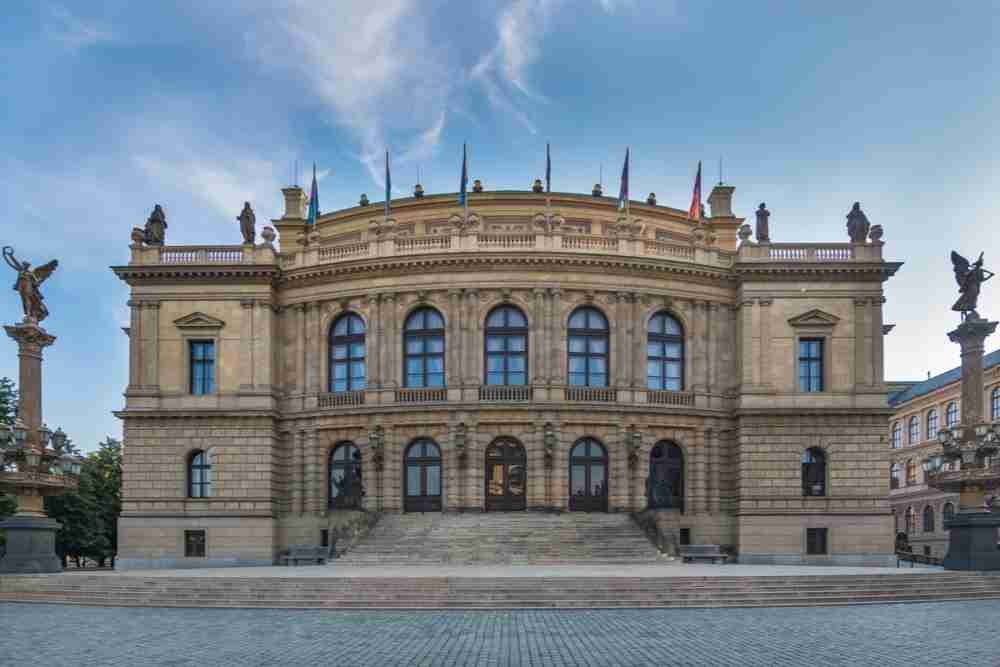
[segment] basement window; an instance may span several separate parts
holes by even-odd
[[[185,557],[205,557],[206,553],[206,530],[188,530],[184,532],[185,553]]]
[[[690,545],[690,528],[681,528],[679,532],[679,540],[681,546],[686,546]]]
[[[827,540],[828,534],[828,528],[806,528],[806,551],[807,555],[826,555],[828,552]]]

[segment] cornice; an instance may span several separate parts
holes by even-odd
[[[769,280],[801,280],[803,276],[821,276],[825,277],[836,276],[842,279],[871,279],[876,276],[883,282],[894,275],[903,264],[903,262],[745,262],[735,262],[732,268],[733,273],[741,277],[765,277]]]
[[[282,272],[278,266],[269,264],[257,265],[223,265],[219,266],[205,265],[159,265],[131,265],[110,267],[116,276],[128,284],[145,283],[171,284],[186,280],[244,284],[250,282],[274,284]]]

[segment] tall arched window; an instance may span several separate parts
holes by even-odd
[[[908,444],[915,445],[920,441],[920,419],[916,416],[912,416],[908,422]]]
[[[915,510],[911,507],[907,507],[905,514],[905,532],[909,535],[914,534],[916,525],[915,516]]]
[[[903,468],[901,463],[896,462],[891,465],[890,470],[890,489],[898,489],[901,485]]]
[[[652,449],[650,455],[650,465],[648,483],[648,503],[650,508],[665,508],[684,509],[684,459],[683,452],[679,446],[672,442],[665,441],[656,444]]]
[[[893,448],[900,448],[902,445],[902,431],[900,423],[898,421],[893,424],[892,429],[892,436],[891,434]]]
[[[917,467],[914,459],[911,459],[906,462],[906,483],[908,486],[917,484]]]
[[[363,493],[361,453],[357,446],[351,442],[344,442],[339,444],[331,451],[328,463],[328,483],[329,493],[328,508],[333,509],[360,509]]]
[[[569,510],[574,511],[607,511],[608,487],[608,458],[606,449],[598,440],[588,437],[580,440],[575,443],[570,453],[569,498]]]
[[[412,312],[406,320],[404,326],[404,374],[405,386],[413,388],[428,387],[443,387],[445,383],[445,343],[444,320],[438,311],[429,307],[423,307]]]
[[[923,524],[922,528],[923,532],[934,532],[935,528],[934,513],[932,506],[926,505],[923,511]]]
[[[808,449],[804,452],[801,460],[802,472],[802,490],[804,496],[826,496],[826,457],[822,449],[814,447]]]
[[[662,312],[651,317],[647,327],[647,387],[652,390],[668,390],[679,391],[683,390],[684,350],[683,329],[678,321],[668,313]]]
[[[954,518],[955,511],[954,504],[949,502],[944,505],[943,510],[943,521],[948,522]]]
[[[527,364],[528,322],[524,314],[519,308],[509,305],[502,305],[493,309],[487,317],[485,334],[486,340],[486,385],[527,385]]]
[[[959,416],[958,402],[952,401],[947,405],[946,412],[946,427],[950,428],[955,426],[958,424]]]
[[[926,438],[931,439],[936,438],[939,430],[939,419],[937,410],[932,408],[927,414],[926,427]]]
[[[995,421],[1000,420],[1000,385],[992,389],[990,403],[991,408],[990,409],[991,419]]]
[[[212,475],[210,453],[202,450],[198,450],[191,453],[188,460],[188,498],[207,498],[212,496]]]
[[[568,374],[569,384],[573,386],[602,387],[608,386],[609,363],[608,354],[609,329],[607,318],[597,309],[589,306],[577,308],[568,319]]]
[[[333,324],[329,341],[329,392],[340,392],[361,390],[366,388],[366,365],[365,324],[361,317],[354,313],[346,313],[337,318]]]

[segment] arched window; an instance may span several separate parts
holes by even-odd
[[[609,329],[607,319],[598,309],[591,307],[580,307],[573,312],[568,321],[568,374],[569,384],[573,386],[602,387],[608,386],[608,375],[609,371],[608,354]]]
[[[207,498],[212,496],[212,475],[210,453],[201,449],[191,453],[188,462],[188,498]]]
[[[908,426],[908,444],[915,445],[920,441],[920,421],[917,416],[913,416],[909,419]]]
[[[329,341],[329,392],[340,392],[361,390],[366,388],[366,365],[365,324],[361,317],[354,313],[346,313],[337,318],[333,324]]]
[[[905,514],[905,532],[909,535],[914,534],[916,525],[915,516],[915,510],[911,507],[907,507]]]
[[[650,508],[665,508],[684,509],[684,458],[682,449],[673,442],[665,441],[656,444],[652,449],[650,455],[650,465],[648,483],[648,503]]]
[[[683,329],[678,321],[668,313],[661,312],[650,318],[647,328],[647,387],[652,390],[668,390],[679,391],[683,390],[684,352]]]
[[[333,509],[360,509],[363,493],[361,453],[357,446],[351,442],[344,442],[339,444],[331,451],[328,463],[328,483],[329,493],[328,508]]]
[[[902,431],[900,423],[898,421],[893,424],[891,437],[892,439],[892,448],[900,448],[902,445]]]
[[[442,491],[442,463],[440,450],[435,442],[427,438],[416,439],[407,447],[404,457],[404,510],[408,512],[417,512],[440,511],[442,507],[441,499]]]
[[[404,326],[404,360],[405,386],[413,388],[428,387],[443,387],[445,383],[445,343],[444,320],[438,311],[428,306],[413,311],[406,320]]]
[[[601,443],[593,438],[583,438],[576,442],[570,454],[569,497],[569,510],[574,511],[607,511],[607,500],[608,460],[607,451]]]
[[[953,401],[947,405],[946,412],[946,427],[950,428],[955,426],[958,424],[959,416],[958,402]]]
[[[917,484],[917,468],[915,460],[911,459],[906,462],[906,483],[908,486]]]
[[[949,502],[944,505],[943,510],[943,521],[948,522],[954,518],[955,511],[954,504]]]
[[[896,489],[900,488],[902,480],[902,473],[903,471],[902,464],[896,462],[891,465],[890,470],[890,489]]]
[[[937,409],[932,409],[927,413],[926,428],[926,437],[929,439],[935,439],[939,430],[939,419]]]
[[[923,511],[923,524],[922,528],[923,532],[935,532],[934,510],[930,505],[926,505]]]
[[[826,496],[826,457],[822,449],[813,447],[806,450],[801,458],[802,472],[802,490],[804,496]]]
[[[486,385],[527,385],[527,364],[528,322],[524,314],[519,308],[509,305],[502,305],[493,309],[487,317],[485,334],[486,340]]]
[[[1000,386],[998,386],[993,388],[991,393],[990,404],[991,408],[990,409],[991,419],[995,421],[1000,420]]]

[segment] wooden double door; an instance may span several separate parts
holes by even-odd
[[[522,511],[526,509],[526,490],[527,486],[526,469],[526,455],[523,446],[513,439],[498,439],[487,448],[485,463],[485,510],[489,512],[506,511]]]

